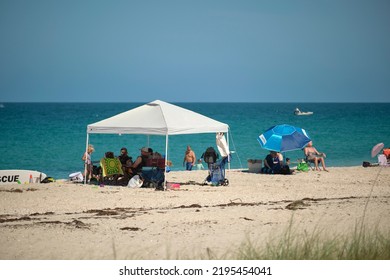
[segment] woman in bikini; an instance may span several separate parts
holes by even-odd
[[[312,141],[310,141],[304,149],[304,152],[306,157],[308,161],[314,162],[315,166],[315,168],[317,171],[321,171],[321,169],[319,167],[319,162],[322,164],[323,170],[328,172],[327,168],[326,170],[325,161],[326,155],[327,154],[318,152],[316,148],[312,146]]]

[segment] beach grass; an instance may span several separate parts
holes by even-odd
[[[223,252],[217,252],[212,249],[207,248],[201,253],[194,255],[189,252],[171,252],[169,245],[166,249],[166,260],[270,260],[390,260],[390,231],[381,231],[377,225],[370,228],[363,226],[359,222],[350,232],[343,234],[336,234],[330,235],[323,229],[316,228],[311,231],[302,230],[291,221],[287,229],[280,233],[268,238],[268,241],[259,244],[254,240],[247,238],[237,248],[233,247]],[[125,255],[119,259],[137,260],[145,258],[133,252]],[[112,249],[112,255],[113,259],[118,259],[116,247],[113,240]]]
[[[254,260],[258,259],[265,260],[390,260],[390,231],[384,232],[379,229],[379,224],[370,227],[365,223],[367,208],[374,188],[377,183],[381,170],[380,168],[371,187],[370,192],[365,204],[361,220],[356,222],[353,230],[344,234],[339,234],[327,235],[325,229],[314,228],[311,232],[299,230],[299,226],[294,226],[294,216],[291,217],[289,225],[283,233],[275,238],[270,238],[268,242],[262,246],[257,246],[249,240],[243,243],[234,258],[242,260]]]
[[[262,246],[258,246],[249,240],[244,242],[232,258],[240,260],[338,260],[390,260],[390,232],[382,233],[376,225],[372,230],[358,223],[350,233],[327,236],[324,231],[317,228],[310,232],[305,231],[301,232],[290,223],[289,227],[279,236],[270,238],[268,242]]]

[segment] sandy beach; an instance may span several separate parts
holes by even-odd
[[[364,215],[364,222],[367,227],[376,227],[383,232],[390,232],[390,168],[370,167],[352,167],[330,168],[329,172],[310,171],[289,175],[268,175],[249,173],[242,170],[231,170],[226,173],[231,185],[224,187],[201,186],[208,171],[170,172],[166,180],[182,184],[178,190],[158,191],[154,189],[82,185],[63,181],[45,184],[9,185],[0,187],[0,259],[58,259],[62,260],[97,259],[182,259],[223,258],[238,249],[243,242],[250,240],[255,244],[261,245],[286,230],[292,220],[298,231],[310,232],[316,229],[329,236],[351,232]]]

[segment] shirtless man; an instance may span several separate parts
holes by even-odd
[[[187,148],[184,157],[183,162],[183,166],[186,165],[186,170],[191,171],[193,166],[194,166],[196,162],[196,158],[195,154],[192,150],[190,146],[187,146]]]

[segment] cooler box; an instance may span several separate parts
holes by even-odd
[[[253,173],[260,173],[262,166],[262,160],[258,159],[249,159],[248,162],[248,172]]]

